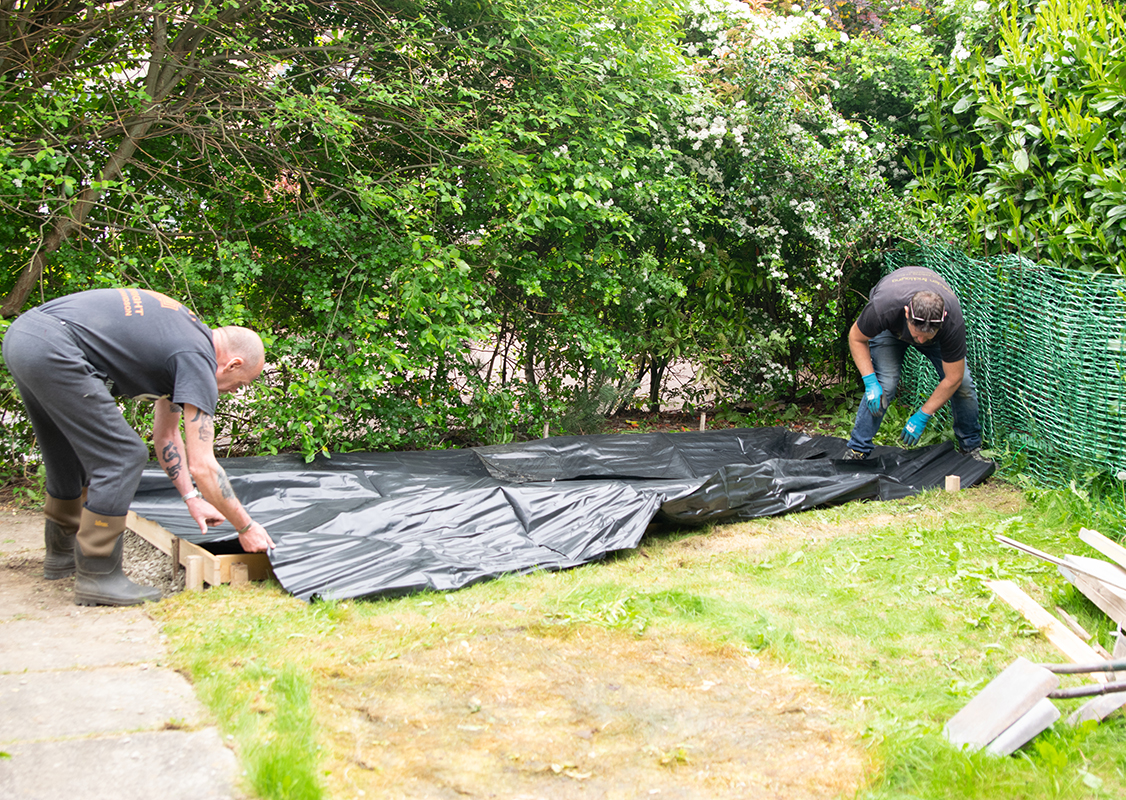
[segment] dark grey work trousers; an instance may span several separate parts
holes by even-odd
[[[89,363],[63,321],[34,309],[22,313],[9,327],[3,338],[2,354],[19,391],[40,447],[45,467],[47,494],[63,501],[80,497],[83,487],[88,485],[87,509],[102,516],[122,516],[127,513],[148,459],[148,448],[127,422],[105,383],[106,378]]]

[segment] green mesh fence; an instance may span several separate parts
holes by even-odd
[[[887,270],[917,264],[936,271],[947,280],[961,301],[968,329],[968,364],[978,390],[985,447],[1014,457],[1021,469],[1052,485],[1090,468],[1116,475],[1126,471],[1126,280],[1118,276],[1080,274],[1011,255],[979,261],[939,244],[887,253]],[[904,369],[900,396],[918,407],[938,383],[932,366],[912,349]]]

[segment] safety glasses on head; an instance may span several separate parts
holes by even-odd
[[[941,317],[937,319],[928,319],[920,317],[909,306],[905,306],[905,308],[911,321],[917,323],[927,325],[940,325],[945,321],[948,312],[944,310]]]

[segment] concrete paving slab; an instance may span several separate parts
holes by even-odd
[[[11,758],[0,759],[0,797],[10,800],[204,800],[229,800],[238,796],[234,784],[237,767],[234,752],[224,747],[214,727],[197,731],[171,731],[72,741],[53,741],[18,744],[4,748]]]
[[[160,632],[155,622],[136,608],[123,610],[113,614],[71,614],[40,619],[16,619],[0,624],[0,674],[28,671],[61,670],[148,662],[161,652]]]
[[[161,729],[171,722],[178,727],[199,724],[203,718],[202,710],[189,683],[173,670],[136,667],[107,667],[93,670],[10,673],[0,677],[0,743]]]
[[[205,726],[206,716],[186,678],[164,666],[165,652],[160,630],[142,606],[129,608],[78,607],[73,603],[73,578],[47,582],[43,577],[43,524],[41,514],[0,512],[0,800],[240,800],[238,761],[213,726]]]

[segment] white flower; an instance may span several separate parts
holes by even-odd
[[[920,25],[916,24],[910,26],[910,30],[911,30],[916,33],[921,33],[922,29]]]

